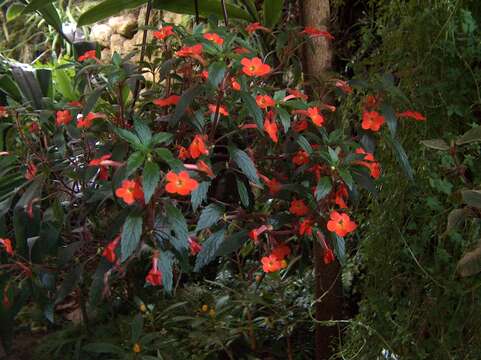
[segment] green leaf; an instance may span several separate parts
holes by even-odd
[[[460,137],[457,139],[456,144],[459,145],[463,145],[475,142],[477,142],[481,141],[481,126],[476,126],[468,131]]]
[[[345,240],[344,238],[337,235],[338,234],[333,233],[334,239],[335,237],[334,246],[334,251],[337,258],[342,265],[344,265],[346,261]]]
[[[97,342],[99,343],[91,343],[86,345],[82,347],[82,350],[87,351],[85,352],[97,353],[116,354],[121,355],[125,353],[125,351],[121,348],[113,344],[107,343],[103,343]]]
[[[177,13],[195,15],[195,4],[193,0],[154,0],[154,8],[165,10]],[[200,16],[210,17],[208,16],[216,15],[219,19],[223,19],[223,11],[222,6],[219,0],[200,0],[198,3],[198,8]],[[227,3],[226,6],[227,13],[229,18],[235,18],[237,19],[252,20],[248,13],[241,8],[232,4]]]
[[[424,140],[420,143],[427,147],[432,149],[445,151],[449,150],[450,146],[442,139],[434,139],[430,140]]]
[[[301,148],[309,154],[309,155],[312,154],[313,150],[309,142],[303,135],[299,135],[297,138],[297,142]],[[328,149],[331,150],[331,148]]]
[[[236,183],[238,192],[241,202],[244,207],[248,208],[250,204],[250,200],[248,190],[244,182],[237,178],[236,179]]]
[[[37,10],[42,16],[45,21],[57,31],[57,32],[62,33],[62,22],[60,18],[59,14],[57,10],[53,4],[47,4],[41,8]]]
[[[386,139],[391,146],[394,152],[396,158],[398,162],[403,170],[405,174],[410,180],[414,180],[414,172],[411,166],[407,155],[404,149],[400,143],[395,139],[388,136],[386,136]]]
[[[222,206],[215,204],[210,204],[202,211],[197,224],[196,228],[196,232],[203,230],[217,223],[219,219],[221,219],[223,214],[225,210]]]
[[[19,89],[17,85],[12,79],[12,78],[6,75],[0,75],[0,90],[4,91],[6,94],[17,102],[21,102],[21,96],[22,96]]]
[[[208,71],[209,77],[208,75],[208,80],[211,85],[216,88],[221,82],[224,78],[226,70],[226,64],[223,62],[214,62],[209,66]]]
[[[125,10],[135,8],[147,2],[149,0],[107,0],[91,8],[82,14],[77,22],[78,26],[82,26],[91,24],[104,19],[108,17],[116,15]]]
[[[385,103],[381,105],[380,110],[381,113],[384,117],[387,123],[388,127],[388,128],[393,138],[396,134],[397,126],[397,118],[394,110],[391,105],[385,104]]]
[[[142,334],[143,329],[144,325],[144,320],[142,315],[141,314],[137,314],[133,319],[131,325],[131,342],[136,343],[139,339]]]
[[[461,192],[462,196],[463,202],[469,206],[475,207],[479,209],[481,209],[481,190],[465,190]]]
[[[157,148],[159,149],[155,149],[155,154],[159,156],[159,158],[170,166],[174,171],[178,172],[184,170],[185,170],[183,163],[178,158],[174,157],[172,153],[169,149],[165,148]]]
[[[290,115],[284,108],[280,107],[278,108],[277,108],[280,118],[282,124],[284,129],[285,133],[287,133],[289,129],[291,124],[291,120]]]
[[[216,252],[216,256],[226,256],[239,249],[249,238],[249,233],[246,229],[239,232],[229,236],[223,241],[219,247]]]
[[[135,146],[140,146],[142,145],[140,140],[137,135],[125,129],[117,128],[116,127],[115,131],[121,139],[125,140],[126,141]]]
[[[339,174],[350,190],[352,190],[354,186],[354,182],[353,178],[351,174],[348,170],[344,169],[340,169],[338,170]]]
[[[466,253],[459,261],[457,265],[457,270],[461,277],[466,277],[474,275],[481,272],[481,242],[475,249],[471,251]]]
[[[257,170],[255,165],[251,158],[243,151],[237,148],[233,147],[229,147],[229,151],[231,159],[232,159],[247,177],[250,180],[260,185],[260,182],[257,174]]]
[[[134,119],[134,128],[136,132],[139,139],[140,139],[141,143],[147,147],[149,146],[152,139],[152,133],[149,127],[142,121],[138,119]]]
[[[202,245],[202,249],[197,256],[194,271],[198,272],[206,265],[216,258],[216,254],[221,245],[224,240],[225,236],[225,229],[223,229],[211,235]]]
[[[168,143],[167,144],[171,142],[173,138],[173,136],[171,133],[163,132],[158,132],[153,136],[152,140],[152,144],[155,145],[166,143]]]
[[[141,152],[136,152],[132,153],[127,161],[126,173],[125,176],[127,177],[131,175],[133,173],[143,164],[145,159],[145,155]]]
[[[68,272],[56,294],[55,304],[59,304],[76,288],[80,281],[82,276],[83,269],[81,265],[77,264]]]
[[[171,293],[173,288],[173,268],[174,256],[172,252],[168,251],[162,251],[159,256],[158,267],[162,274],[162,282],[164,290],[168,293]]]
[[[187,223],[181,211],[177,208],[171,204],[167,202],[165,205],[166,214],[169,222],[175,235],[175,241],[171,244],[180,252],[189,248],[188,238],[189,240],[188,228]]]
[[[329,177],[322,177],[316,187],[315,192],[315,197],[317,201],[319,201],[324,198],[330,193],[332,189],[332,185],[331,180]]]
[[[247,114],[250,114],[254,119],[259,130],[264,130],[263,119],[263,115],[261,110],[254,99],[249,93],[242,91],[241,90],[240,94],[242,101],[246,108],[247,112]]]
[[[13,20],[19,16],[23,11],[25,8],[25,6],[21,4],[17,3],[12,3],[8,8],[6,14],[6,21],[9,22]]]
[[[263,9],[264,21],[264,25],[270,28],[274,28],[281,18],[284,5],[284,0],[264,0]]]
[[[137,215],[131,215],[127,217],[127,218],[123,226],[121,237],[121,262],[123,262],[129,258],[132,253],[136,250],[140,241],[142,232],[143,218]]]
[[[210,186],[211,182],[207,181],[205,181],[200,183],[198,187],[191,193],[191,197],[192,207],[195,212],[199,206],[207,199],[208,190]]]
[[[78,97],[74,89],[72,79],[68,75],[67,70],[63,69],[54,69],[54,74],[55,86],[58,91],[65,99],[69,101],[75,101]]]
[[[85,116],[94,109],[95,106],[98,100],[104,91],[106,87],[107,86],[100,86],[90,93],[83,108],[82,114]]]
[[[148,161],[145,164],[143,172],[143,179],[142,179],[145,202],[147,205],[155,191],[160,179],[160,169],[156,162]]]
[[[12,75],[22,94],[26,101],[31,103],[35,110],[39,110],[43,109],[43,103],[42,99],[43,95],[42,90],[38,81],[35,75],[35,70],[27,66],[28,67],[16,66],[16,65],[11,67]]]
[[[34,11],[39,10],[45,7],[49,4],[53,2],[55,0],[31,0],[28,5],[25,7],[24,12],[25,13]]]
[[[203,91],[203,87],[199,85],[195,85],[183,93],[178,103],[177,103],[175,111],[171,118],[170,117],[169,124],[172,126],[176,124],[181,118],[184,114],[187,109],[191,104],[196,96],[197,96]]]

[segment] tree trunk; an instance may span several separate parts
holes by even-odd
[[[315,316],[318,321],[341,319],[343,302],[342,293],[342,287],[340,279],[340,267],[337,261],[328,265],[324,264],[322,255],[324,250],[316,238],[313,246],[315,279],[315,299],[323,298],[320,302],[316,303]],[[313,46],[306,46],[304,50],[304,70],[310,85],[311,95],[317,96],[312,100],[318,100],[322,93],[322,79],[331,66],[332,58],[332,52],[329,41],[323,37],[312,38]],[[302,0],[303,25],[320,29],[326,29],[330,19],[330,5],[329,0]],[[331,348],[339,334],[338,327],[334,326],[328,327],[317,324],[315,331],[315,360],[328,360],[333,354]]]

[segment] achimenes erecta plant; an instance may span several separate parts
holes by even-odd
[[[3,308],[11,308],[14,301],[24,301],[34,285],[47,317],[52,318],[53,308],[77,287],[90,288],[90,305],[95,305],[119,285],[132,265],[143,275],[140,285],[161,286],[170,293],[182,274],[197,272],[220,257],[225,259],[242,248],[236,259],[245,273],[277,273],[293,266],[309,266],[313,241],[319,241],[326,265],[343,256],[344,239],[356,230],[358,223],[350,208],[352,197],[360,187],[376,191],[375,181],[383,173],[374,153],[375,143],[388,140],[408,167],[407,159],[395,136],[397,116],[425,120],[422,115],[412,111],[396,114],[382,99],[385,94],[381,92],[368,96],[348,128],[338,126],[335,106],[307,96],[296,76],[287,76],[298,46],[313,36],[333,37],[322,30],[290,28],[278,34],[258,24],[249,24],[245,29],[198,25],[192,33],[181,27],[166,24],[153,33],[153,42],[148,46],[149,61],[139,65],[153,79],[144,90],[136,108],[132,109],[133,85],[140,75],[128,60],[115,53],[110,63],[101,62],[96,51],[90,51],[54,70],[53,90],[46,94],[40,107],[11,101],[10,106],[1,108],[2,128],[10,131],[1,153],[0,211],[4,218],[0,228],[3,268],[18,276],[2,277]],[[332,99],[338,101],[355,96],[349,82],[334,80]],[[282,51],[263,53],[261,35],[269,45],[282,35],[285,47]]]

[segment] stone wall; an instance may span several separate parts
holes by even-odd
[[[112,17],[102,22],[96,24],[92,27],[90,35],[90,40],[98,43],[102,48],[102,54],[101,59],[108,62],[115,51],[124,56],[141,45],[143,37],[143,31],[141,30],[145,23],[146,6],[136,10],[124,13],[118,16]],[[150,25],[156,26],[160,23],[160,19],[164,19],[166,22],[178,24],[184,23],[188,21],[188,17],[174,13],[152,10]],[[152,31],[148,35],[148,41],[152,40]],[[135,57],[132,59],[136,60],[139,59]]]

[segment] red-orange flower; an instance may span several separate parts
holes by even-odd
[[[305,27],[302,33],[311,37],[323,37],[330,40],[334,40],[335,39],[333,35],[326,31],[321,30],[314,27]]]
[[[196,45],[188,47],[184,47],[174,53],[180,57],[191,57],[198,60],[202,63],[204,63],[204,61],[202,57],[201,57],[203,49],[203,45],[201,44],[196,44]]]
[[[180,160],[184,160],[189,158],[190,156],[190,154],[188,150],[184,147],[180,145],[177,146],[178,152],[178,157]]]
[[[70,123],[72,121],[73,117],[69,110],[65,110],[61,111],[57,111],[56,116],[56,122],[57,126],[66,125]]]
[[[7,118],[9,115],[7,110],[5,106],[0,106],[0,118]]]
[[[14,254],[14,252],[11,240],[9,239],[1,239],[0,237],[0,244],[3,245],[3,246],[5,250],[8,255],[13,256]]]
[[[252,58],[254,59],[244,58],[240,61],[243,66],[242,71],[247,75],[252,77],[255,76],[264,76],[270,73],[271,72],[271,68],[268,64],[264,64],[260,58],[256,57]]]
[[[259,240],[258,241],[258,237],[269,229],[268,226],[264,225],[263,225],[259,227],[251,230],[249,233],[249,238],[254,241],[255,244],[257,244]]]
[[[271,255],[276,257],[279,260],[283,260],[291,254],[291,250],[288,245],[285,244],[281,244],[272,250]]]
[[[261,30],[266,32],[270,32],[271,30],[263,26],[258,22],[254,22],[246,26],[245,30],[249,33],[252,33],[258,30]]]
[[[203,79],[206,80],[207,80],[209,76],[209,72],[206,70],[202,70],[201,74],[200,74]]]
[[[295,199],[291,201],[291,204],[289,210],[292,214],[300,217],[305,215],[309,213],[309,209],[306,205],[303,200],[299,200]]]
[[[401,117],[410,118],[419,121],[425,121],[426,119],[426,117],[420,113],[415,111],[407,110],[409,111],[401,112],[403,113],[398,113],[397,116]]]
[[[315,125],[319,127],[323,126],[324,122],[324,118],[322,114],[320,114],[319,109],[316,107],[309,107],[307,110],[307,114]]]
[[[180,96],[176,95],[170,95],[169,97],[163,98],[155,99],[152,101],[154,105],[161,107],[165,107],[175,105],[179,102],[180,98]]]
[[[229,80],[231,81],[231,85],[232,89],[236,91],[240,91],[241,90],[241,86],[239,82],[233,77]]]
[[[219,114],[223,116],[229,116],[229,113],[227,109],[224,105],[219,105],[218,110],[217,109],[217,105],[213,104],[209,104],[208,107],[210,113],[215,114],[217,110]]]
[[[197,242],[197,241],[190,237],[189,236],[188,243],[189,241],[190,252],[192,256],[194,256],[199,253],[202,249],[202,245]]]
[[[340,207],[341,209],[346,208],[348,207],[346,203],[348,196],[349,196],[347,186],[342,183],[341,183],[336,190],[335,195],[334,203]]]
[[[81,102],[77,101],[73,101],[66,103],[70,106],[75,107],[79,107],[79,108],[83,106]]]
[[[33,162],[29,162],[27,165],[27,169],[25,175],[24,175],[26,179],[30,181],[35,177],[37,172],[37,168],[35,164]]]
[[[306,218],[299,223],[299,235],[301,236],[305,235],[312,236],[313,226],[313,220],[311,219]]]
[[[299,150],[294,156],[292,159],[292,162],[296,165],[300,166],[308,163],[309,161],[309,155],[306,151],[302,150]]]
[[[134,180],[123,180],[121,187],[116,189],[115,194],[117,197],[122,198],[125,203],[131,206],[136,200],[140,201],[144,201],[144,193],[142,187],[138,181]]]
[[[342,80],[337,80],[335,84],[335,86],[345,93],[346,94],[351,94],[353,91],[352,87],[346,81]]]
[[[114,264],[117,258],[116,253],[115,251],[118,246],[120,242],[121,236],[119,235],[108,244],[105,248],[102,254],[102,255],[107,261]]]
[[[276,257],[272,255],[268,255],[270,256],[263,257],[261,260],[263,271],[267,273],[276,272],[282,269],[283,267],[282,261],[281,261]]]
[[[224,39],[221,37],[216,33],[207,33],[202,36],[207,40],[211,41],[218,45],[222,45],[224,43]]]
[[[371,130],[376,132],[380,130],[381,126],[384,124],[385,120],[383,116],[376,111],[365,111],[363,112],[362,121],[362,128],[365,130]]]
[[[264,125],[265,130],[273,142],[276,143],[278,142],[278,128],[277,124],[275,120],[275,115],[271,110],[266,116],[265,118]]]
[[[105,114],[89,112],[85,118],[81,113],[77,117],[77,128],[88,128],[92,126],[94,120],[100,118],[105,118]]]
[[[196,135],[193,140],[188,149],[191,157],[194,159],[196,159],[202,155],[206,155],[210,154],[205,143],[205,136],[200,135]]]
[[[216,176],[215,175],[212,170],[210,166],[205,162],[203,160],[199,160],[196,165],[197,165],[198,170],[205,173],[208,176],[212,178]]]
[[[165,26],[160,29],[160,30],[153,32],[153,35],[156,39],[163,40],[174,34],[173,30],[173,26]]]
[[[81,62],[82,62],[88,59],[97,59],[96,50],[88,50],[90,51],[86,51],[83,55],[79,56],[78,61]]]
[[[292,127],[294,131],[299,133],[300,132],[304,131],[308,128],[309,124],[307,120],[305,119],[300,119],[302,120],[298,120],[292,123]]]
[[[162,274],[158,268],[158,256],[154,255],[152,259],[152,266],[150,270],[145,279],[146,282],[153,286],[162,286]]]
[[[284,101],[291,100],[289,99],[299,98],[305,101],[309,100],[308,99],[308,96],[300,91],[296,89],[292,89],[288,88],[287,91],[289,95],[288,97],[284,98]]]
[[[281,191],[282,187],[282,184],[276,179],[270,179],[265,176],[261,174],[262,175],[259,175],[261,178],[266,184],[271,194],[274,195],[280,191]]]
[[[198,182],[190,177],[188,171],[182,171],[178,174],[172,171],[169,171],[166,176],[167,183],[164,189],[169,193],[174,194],[178,194],[184,196],[188,195],[194,190],[198,187]]]
[[[360,161],[356,161],[355,163],[367,167],[370,171],[370,175],[375,179],[379,179],[381,170],[380,165],[375,159],[373,154],[371,153],[366,152],[365,150],[361,148],[357,148],[355,151],[356,154],[361,154],[365,155],[364,160]]]
[[[368,95],[365,99],[364,104],[364,108],[367,110],[365,111],[370,111],[375,109],[379,106],[381,101],[380,96]]]
[[[114,167],[118,167],[122,166],[122,163],[116,161],[110,160],[112,155],[110,154],[106,154],[97,159],[93,159],[89,162],[89,166],[94,166],[99,167],[99,179],[102,180],[108,180],[109,175],[108,172],[108,167],[110,166]]]
[[[266,109],[269,107],[274,107],[276,103],[274,99],[271,97],[267,95],[258,95],[256,98],[256,102],[260,109]]]
[[[338,236],[343,237],[352,232],[357,228],[357,224],[350,219],[349,215],[335,211],[332,211],[330,215],[330,219],[327,224],[327,229],[332,232],[335,232]]]
[[[237,54],[239,55],[246,54],[250,53],[250,50],[246,48],[242,47],[235,47],[233,51]]]
[[[328,265],[328,264],[332,263],[335,259],[335,256],[332,250],[333,249],[327,248],[325,250],[324,248],[324,253],[323,258],[324,264]]]

